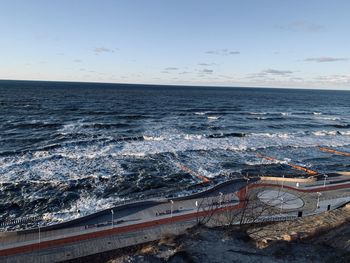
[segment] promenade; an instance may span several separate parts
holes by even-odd
[[[68,222],[51,226],[15,232],[2,232],[0,236],[0,262],[23,262],[24,257],[29,262],[57,262],[98,253],[158,239],[165,234],[178,234],[195,225],[201,219],[213,214],[223,215],[229,211],[238,211],[245,206],[248,194],[256,197],[262,202],[272,207],[273,214],[263,215],[257,220],[264,221],[290,220],[300,216],[306,216],[334,209],[350,201],[350,177],[340,175],[331,177],[308,184],[296,184],[291,182],[261,181],[257,178],[249,180],[238,179],[227,182],[200,193],[185,197],[169,199],[156,199],[122,205],[85,217]]]

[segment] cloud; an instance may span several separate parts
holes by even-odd
[[[346,85],[350,84],[350,75],[330,75],[326,76],[320,76],[316,78],[316,81],[318,81],[331,84],[335,84]]]
[[[232,76],[224,75],[218,75],[219,77],[227,79],[232,79],[233,77]]]
[[[283,70],[271,69],[268,69],[261,71],[261,73],[267,75],[265,74],[278,75],[282,75],[280,76],[288,75],[294,73],[294,71],[288,70]]]
[[[216,65],[216,63],[198,63],[199,66],[212,66]]]
[[[104,47],[96,47],[94,50],[95,53],[113,53],[116,52],[112,49]],[[117,48],[116,50],[118,50]]]
[[[174,67],[168,67],[163,70],[168,71],[172,71],[177,70],[180,68]]]
[[[223,56],[236,55],[241,53],[238,51],[234,51],[227,49],[219,49],[215,50],[210,50],[205,52],[206,54],[219,55]]]
[[[72,61],[76,63],[81,63],[83,61],[80,59],[76,59]]]
[[[276,26],[277,28],[288,31],[297,32],[307,32],[311,33],[320,32],[325,30],[324,26],[316,24],[306,21],[295,21],[295,22],[285,25],[280,25]]]
[[[304,61],[309,62],[315,62],[319,63],[326,62],[331,62],[344,61],[348,61],[348,58],[344,58],[330,57],[315,57],[311,58],[308,58],[304,59]]]
[[[256,73],[249,74],[244,78],[251,79],[258,79],[263,80],[270,81],[274,80],[275,77],[290,77],[294,72],[295,71],[287,70],[270,69],[266,69]]]
[[[204,69],[200,71],[201,73],[208,74],[212,74],[214,71],[210,69]]]
[[[192,72],[186,71],[181,71],[183,72],[179,72],[179,74],[190,74]]]

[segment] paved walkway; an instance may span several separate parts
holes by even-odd
[[[281,188],[284,196],[290,197],[291,201],[283,205],[280,209],[284,212],[276,215],[291,216],[297,212],[299,208],[303,208],[307,214],[322,212],[329,208],[328,204],[333,208],[337,205],[350,201],[350,183],[342,183],[323,186],[321,183],[311,187],[304,186],[297,188],[287,184],[283,185],[263,182],[253,183],[245,186],[241,179],[234,182],[225,184],[209,191],[186,198],[181,198],[137,205],[128,210],[128,204],[124,207],[117,207],[113,209],[114,213],[109,212],[103,213],[95,217],[87,217],[86,220],[81,220],[66,227],[62,226],[51,230],[47,229],[43,229],[39,236],[39,228],[30,233],[22,234],[23,240],[18,241],[21,237],[21,231],[16,235],[1,239],[0,250],[0,256],[9,255],[26,251],[30,251],[57,246],[71,242],[78,242],[107,235],[130,232],[140,229],[152,227],[163,224],[172,224],[172,223],[195,219],[196,217],[205,215],[210,210],[224,211],[228,209],[240,209],[244,204],[244,198],[248,190],[249,191],[261,192],[259,197],[263,202],[266,198],[274,201],[273,205],[277,207],[281,204],[275,200],[278,192],[280,196]],[[332,198],[335,196],[343,196],[338,198]],[[343,182],[347,178],[342,178]]]

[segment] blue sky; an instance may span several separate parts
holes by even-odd
[[[18,79],[139,83],[207,85],[315,88],[350,89],[350,1],[346,0],[323,1],[303,0],[284,1],[278,0],[244,0],[238,1],[210,0],[178,0],[174,1],[160,0],[99,0],[52,1],[44,0],[0,0],[0,79]]]

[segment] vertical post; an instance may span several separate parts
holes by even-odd
[[[41,243],[41,236],[40,223],[38,225],[38,243]]]
[[[281,215],[282,213],[283,208],[283,204],[284,198],[283,197],[280,197],[281,202],[280,213]]]
[[[171,218],[173,215],[172,216],[173,213],[173,204],[174,204],[173,200],[170,200],[171,206]]]
[[[221,192],[219,192],[220,197],[219,198],[219,207],[221,207],[223,199],[223,193]]]
[[[326,182],[328,175],[324,174],[324,186],[323,184],[324,188],[326,186]]]
[[[247,182],[246,183],[246,188],[245,195],[247,199],[248,190],[249,180],[250,180],[249,177],[247,177],[245,178]]]
[[[284,185],[284,181],[285,175],[283,173],[282,185],[281,186],[281,190],[283,190]]]
[[[114,211],[115,210],[111,209],[111,215],[112,219],[111,224],[112,228],[114,228]]]
[[[316,209],[318,209],[320,205],[320,196],[323,195],[319,192],[317,192],[317,204]]]

